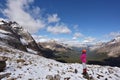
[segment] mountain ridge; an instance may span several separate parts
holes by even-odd
[[[27,51],[29,51],[27,49],[29,48],[36,51],[39,55],[43,55],[41,54],[42,48],[39,44],[39,47],[38,45],[33,38],[30,33],[23,29],[22,26],[21,27],[18,23],[9,21],[10,22],[1,21],[3,24],[0,25],[0,30],[1,36],[2,36],[4,37],[0,37],[0,39],[3,43],[5,40],[5,43],[15,48],[16,48],[20,49],[21,47],[24,48],[20,50]],[[11,40],[9,40],[10,37]]]

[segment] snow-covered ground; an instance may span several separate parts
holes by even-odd
[[[11,73],[11,75],[2,79],[3,80],[35,80],[49,80],[45,78],[51,75],[52,76],[59,75],[61,77],[60,80],[88,80],[84,78],[83,79],[82,70],[82,65],[78,63],[74,63],[70,64],[66,63],[61,63],[54,60],[45,58],[34,54],[32,54],[15,49],[13,49],[9,47],[5,46],[1,44],[0,47],[0,56],[4,56],[8,57],[7,64],[7,66],[4,72],[1,72],[0,74],[9,73]],[[87,65],[88,69],[88,72],[91,77],[93,77],[93,79],[91,80],[120,80],[120,68],[116,67],[103,66],[95,65]]]

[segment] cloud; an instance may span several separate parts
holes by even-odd
[[[114,38],[118,36],[120,36],[120,32],[112,32],[107,36]]]
[[[115,39],[116,37],[120,37],[120,31],[116,32],[110,32],[110,33],[103,36],[102,41],[107,42],[111,40],[111,39]]]
[[[50,23],[59,22],[60,20],[60,19],[57,14],[52,14],[54,15],[48,15],[48,23]]]
[[[75,32],[73,39],[77,39],[78,38],[83,37],[83,34],[77,32],[76,34]]]
[[[55,34],[66,34],[71,33],[71,30],[64,24],[58,24],[58,23],[54,26],[48,26],[47,31],[52,33]]]
[[[80,47],[84,45],[80,44],[82,43],[77,40],[71,40],[63,38],[56,38],[52,39],[47,37],[47,36],[33,35],[32,36],[35,40],[37,42],[47,42],[54,41],[61,44],[66,44],[70,46]]]
[[[81,45],[81,43],[77,40],[68,40],[64,41],[64,43],[69,45],[71,46],[75,45],[73,46]]]
[[[35,40],[37,42],[46,42],[51,40],[46,36],[36,35],[32,35],[32,36]]]
[[[30,4],[31,4],[35,1],[33,0],[7,0],[7,5],[6,3],[7,8],[5,10],[4,8],[2,12],[4,15],[5,16],[10,20],[15,21],[19,23],[21,25],[31,33],[35,33],[36,32],[40,29],[44,27],[45,27],[44,21],[39,18],[36,18],[31,15],[34,15],[34,14],[31,14],[30,13],[31,10],[31,13],[34,12],[35,12],[35,14],[36,16],[39,16],[37,15],[36,14],[40,14],[40,8],[38,7],[33,6],[33,9],[30,8]]]
[[[4,20],[2,21],[8,21],[6,22],[10,21],[8,19],[0,18],[0,21]]]
[[[75,25],[72,27],[76,30],[74,31],[79,31],[78,26],[79,28],[79,25]]]
[[[84,41],[83,39],[83,43],[94,43],[96,39],[96,38],[91,37],[87,37],[87,39],[86,37]]]
[[[68,46],[71,47],[69,46],[74,47],[86,47],[87,45],[86,44],[81,42],[78,40],[70,40],[68,39],[60,42],[68,45],[66,46]]]

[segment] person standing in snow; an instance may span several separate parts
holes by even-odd
[[[87,74],[87,70],[86,63],[87,59],[86,61],[86,50],[84,49],[83,48],[82,53],[80,56],[80,60],[82,61],[83,69],[83,73],[81,74],[86,75]]]

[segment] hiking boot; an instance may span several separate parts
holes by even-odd
[[[83,73],[81,74],[86,75],[87,73],[87,69],[83,69]]]
[[[84,72],[81,74],[86,75],[87,75],[87,72]]]

